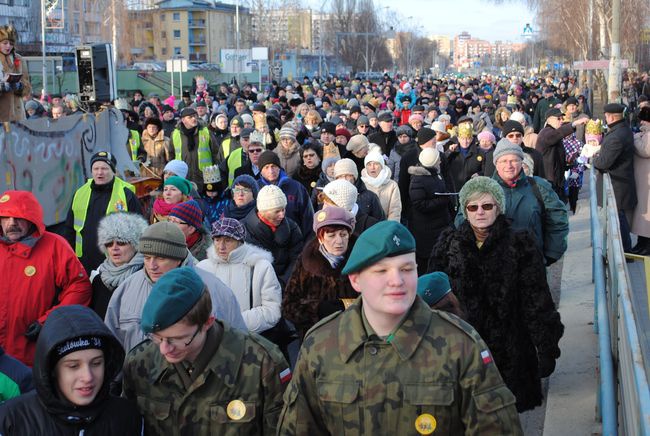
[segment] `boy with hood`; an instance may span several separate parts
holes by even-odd
[[[0,435],[33,435],[37,436],[73,434],[112,435],[131,435],[142,434],[143,428],[142,418],[132,403],[126,399],[109,395],[109,385],[121,369],[125,354],[120,344],[97,315],[91,309],[78,305],[58,307],[48,317],[38,341],[33,371],[35,390],[6,402],[0,408]]]

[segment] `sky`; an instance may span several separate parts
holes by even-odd
[[[452,37],[464,31],[468,32],[475,38],[491,41],[498,40],[516,42],[523,42],[521,35],[526,22],[533,24],[533,30],[537,30],[534,25],[534,12],[527,8],[525,0],[518,0],[506,1],[500,5],[487,0],[374,0],[377,5],[382,7],[389,6],[388,12],[396,12],[404,18],[411,17],[404,25],[412,30],[422,26],[423,35],[442,34]],[[317,9],[322,4],[322,0],[313,0],[309,2]],[[396,30],[403,26],[396,25]]]

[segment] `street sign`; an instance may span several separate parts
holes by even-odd
[[[187,72],[188,70],[187,60],[185,59],[168,59],[166,62],[166,72]]]
[[[263,60],[268,60],[268,48],[266,47],[252,47],[251,52],[251,59],[260,61]]]
[[[609,68],[610,60],[606,59],[600,59],[602,60],[597,60],[575,61],[573,64],[573,69],[578,70],[592,70],[607,69]],[[627,59],[621,59],[620,64],[621,68],[628,68],[629,63]]]

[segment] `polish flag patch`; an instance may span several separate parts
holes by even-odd
[[[484,364],[488,364],[492,362],[493,362],[493,360],[489,350],[483,350],[481,353],[481,357]]]
[[[292,374],[290,368],[286,368],[285,370],[281,371],[279,375],[281,383],[286,383],[290,381],[292,377]]]

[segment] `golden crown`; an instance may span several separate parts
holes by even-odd
[[[457,136],[460,137],[472,137],[473,135],[473,127],[471,123],[461,123],[458,127],[458,131]]]
[[[600,119],[593,120],[593,119],[587,122],[585,129],[585,133],[588,134],[599,135],[603,133],[603,129],[602,122]]]

